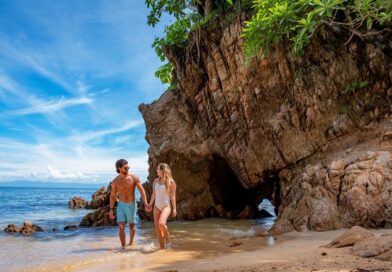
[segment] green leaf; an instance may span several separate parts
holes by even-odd
[[[373,19],[371,17],[367,17],[366,24],[368,30],[370,30],[372,27],[373,23]]]

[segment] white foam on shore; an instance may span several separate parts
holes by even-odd
[[[227,229],[222,229],[221,231],[228,234],[233,238],[242,238],[251,237],[256,235],[256,230],[254,229],[250,229],[245,231],[245,230]]]
[[[157,251],[158,249],[158,247],[152,242],[149,243],[141,247],[140,250],[143,253],[152,253]]]

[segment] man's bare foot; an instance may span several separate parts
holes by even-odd
[[[128,246],[132,246],[134,242],[133,241],[132,239],[128,244]]]

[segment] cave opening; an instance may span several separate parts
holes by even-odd
[[[280,187],[278,171],[270,171],[272,172],[266,171],[263,176],[263,188],[260,193],[261,195],[261,200],[258,205],[258,208],[261,213],[261,217],[272,217],[276,218],[278,214],[278,210],[280,203]]]
[[[228,218],[254,218],[267,217],[276,218],[276,207],[278,207],[279,202],[276,196],[277,194],[279,181],[277,173],[268,173],[262,177],[264,181],[251,188],[245,188],[225,159],[217,155],[214,155],[210,171],[210,177],[208,181],[211,193],[214,201],[215,207],[222,207],[221,211],[218,210],[216,216]],[[265,205],[268,209],[264,208]]]

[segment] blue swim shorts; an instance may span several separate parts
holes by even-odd
[[[116,214],[117,220],[118,223],[123,222],[130,224],[135,224],[136,206],[136,202],[127,203],[121,202],[119,202],[117,206]]]

